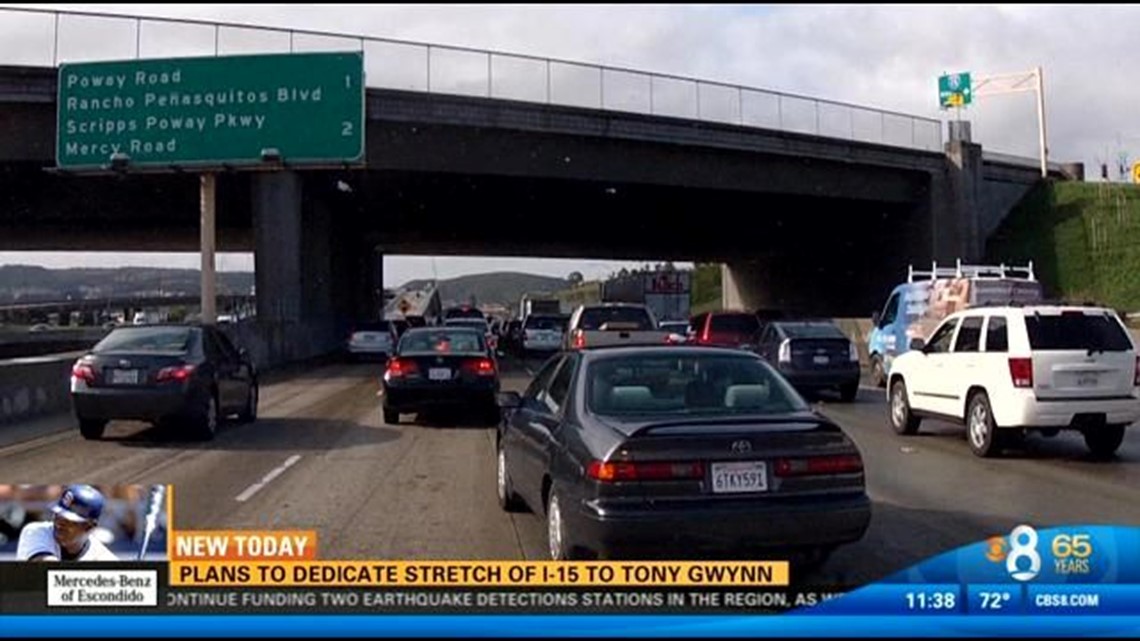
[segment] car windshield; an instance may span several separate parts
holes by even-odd
[[[700,416],[778,414],[807,410],[807,404],[779,375],[757,358],[727,354],[698,354],[677,350],[673,352],[608,357],[589,364],[586,373],[588,407],[591,413],[607,416]]]
[[[401,355],[428,354],[435,355],[443,353],[452,354],[461,353],[482,353],[486,351],[483,334],[476,331],[464,328],[435,328],[409,330],[400,341],[397,352]]]
[[[645,309],[636,307],[594,307],[584,309],[579,320],[579,329],[590,331],[597,330],[607,323],[616,324],[629,324],[636,325],[636,330],[643,331],[654,329],[653,322]]]
[[[831,323],[827,322],[802,322],[798,323],[779,323],[778,326],[788,338],[796,339],[799,338],[830,338],[841,339],[846,337],[840,329]]]
[[[525,324],[525,329],[536,330],[551,330],[562,331],[566,324],[564,318],[557,316],[538,316],[532,315],[527,317]]]
[[[92,353],[97,354],[109,352],[187,352],[190,348],[193,330],[188,327],[142,327],[115,329],[102,340],[92,349]]]

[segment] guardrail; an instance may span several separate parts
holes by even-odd
[[[56,66],[63,62],[168,57],[358,50],[365,53],[365,76],[368,87],[472,96],[666,116],[799,133],[929,151],[942,151],[942,126],[939,120],[830,100],[675,75],[511,53],[350,34],[184,19],[144,17],[92,12],[0,7],[0,42],[5,42],[2,64]]]

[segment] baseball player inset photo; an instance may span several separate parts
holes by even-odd
[[[153,560],[166,559],[165,486],[157,485],[150,488],[136,485],[96,486],[82,484],[64,486],[26,486],[0,485],[0,561],[21,561],[25,562]]]

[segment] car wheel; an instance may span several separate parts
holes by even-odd
[[[520,497],[514,492],[510,477],[509,471],[506,464],[505,453],[500,444],[497,450],[497,491],[499,504],[502,509],[507,512],[516,512],[521,511],[524,507]]]
[[[201,440],[212,440],[216,434],[220,420],[219,408],[216,395],[212,393],[208,393],[205,398],[194,421],[196,436]]]
[[[245,406],[239,417],[242,422],[247,423],[256,421],[257,417],[259,398],[259,384],[255,381],[250,385]]]
[[[1092,454],[1098,458],[1108,458],[1113,456],[1123,441],[1125,429],[1125,425],[1107,425],[1097,428],[1091,428],[1084,431],[1084,438],[1087,446]]]
[[[872,355],[870,365],[872,384],[880,388],[886,388],[886,377],[883,362],[881,356],[877,355]]]
[[[979,457],[995,457],[1000,451],[1003,442],[993,418],[987,395],[983,392],[976,392],[969,400],[966,419],[967,429],[967,439],[972,452]]]
[[[917,432],[921,422],[920,418],[914,415],[910,407],[905,382],[899,378],[894,381],[891,387],[889,410],[891,425],[895,432],[901,435],[913,435]]]
[[[859,385],[858,382],[842,386],[841,385],[840,392],[841,400],[846,403],[854,402],[858,393]]]
[[[78,422],[81,435],[88,440],[98,440],[102,438],[107,422],[106,420],[88,419],[80,418]]]
[[[552,560],[558,561],[571,559],[572,555],[567,545],[565,533],[565,525],[562,510],[562,502],[558,492],[552,488],[547,503],[546,515],[547,519],[547,533],[549,553]]]
[[[400,415],[398,411],[386,408],[383,408],[382,411],[384,423],[391,425],[397,425],[400,421]]]

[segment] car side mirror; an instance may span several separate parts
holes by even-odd
[[[921,338],[912,338],[909,345],[911,350],[925,351],[925,341]]]
[[[872,312],[871,316],[872,324],[873,326],[878,327],[882,319],[880,312],[876,310]]]
[[[498,403],[500,408],[514,410],[522,406],[522,397],[516,392],[510,391],[512,392],[503,392],[498,395]]]

